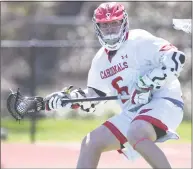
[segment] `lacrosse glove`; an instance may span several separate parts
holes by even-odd
[[[141,77],[138,80],[138,81],[135,88],[131,94],[131,104],[146,104],[150,102],[148,101],[150,101],[152,97],[152,93],[151,92],[152,88],[145,85],[142,80]]]
[[[49,95],[45,98],[45,110],[49,111],[54,110],[60,109],[65,107],[66,108],[72,108],[72,103],[70,103],[62,101],[62,99],[69,99],[71,98],[70,93],[70,92],[72,88],[72,86],[68,87],[67,87],[62,90],[64,91],[55,92]]]

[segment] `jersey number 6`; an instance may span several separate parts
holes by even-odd
[[[128,88],[127,86],[120,87],[119,88],[118,81],[123,81],[123,78],[120,76],[119,76],[112,80],[112,83],[111,83],[113,87],[117,90],[118,94],[120,94],[127,93],[125,94],[129,95]],[[122,103],[124,103],[128,100],[122,100]]]

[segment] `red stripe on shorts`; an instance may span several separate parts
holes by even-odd
[[[110,122],[108,121],[107,121],[104,123],[102,124],[107,127],[115,136],[120,142],[122,144],[126,143],[127,142],[127,138],[119,131],[119,129]]]
[[[159,120],[153,117],[145,115],[140,115],[136,117],[131,121],[138,120],[143,120],[148,122],[165,131],[169,130],[168,129],[168,127]]]

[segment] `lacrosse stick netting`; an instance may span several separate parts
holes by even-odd
[[[173,22],[173,28],[177,30],[181,30],[187,33],[191,33],[191,28],[192,30],[191,25],[192,20],[190,19],[173,19],[172,24]]]

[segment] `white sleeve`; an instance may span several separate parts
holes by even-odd
[[[154,67],[157,68],[161,66],[161,68],[163,67],[170,68],[174,69],[173,73],[179,75],[185,62],[185,54],[177,49],[176,47],[166,40],[155,36],[146,31],[142,30],[145,35],[140,44],[141,46],[139,51],[141,52],[138,54],[143,56],[145,54],[146,59],[149,59]]]
[[[152,63],[156,65],[154,66],[159,69],[160,69],[166,81],[170,81],[174,80],[179,77],[181,72],[183,69],[185,62],[185,54],[181,51],[178,50],[175,46],[168,42],[163,40],[163,43],[155,46],[157,48],[154,55],[153,54]],[[159,76],[158,77],[159,79]]]
[[[161,38],[155,37],[156,36],[152,36],[146,39],[147,43],[146,44],[147,50],[145,51],[145,48],[142,48],[144,53],[148,54],[149,52],[149,60],[153,66],[154,68],[149,72],[145,75],[143,77],[143,81],[145,81],[148,86],[152,86],[154,89],[158,89],[163,86],[166,82],[170,82],[174,80],[179,77],[180,74],[183,69],[185,61],[185,54],[177,49],[177,48],[167,41]]]

